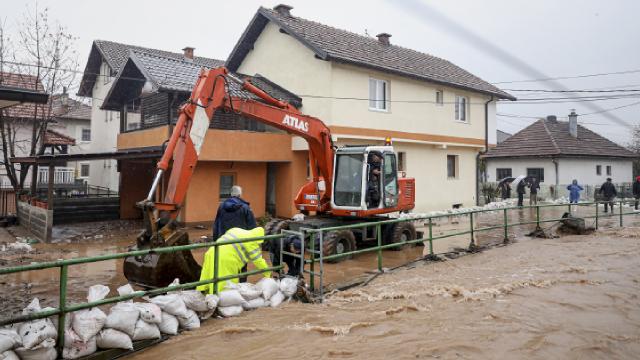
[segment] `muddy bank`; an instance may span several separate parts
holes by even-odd
[[[381,276],[367,286],[333,294],[321,305],[288,304],[276,309],[261,309],[232,319],[208,321],[199,330],[186,333],[132,357],[138,359],[205,359],[215,353],[217,358],[356,358],[525,359],[603,359],[636,359],[640,353],[640,227],[604,230],[588,236],[569,236],[557,239],[523,239],[514,244],[440,263],[419,263],[412,267]]]

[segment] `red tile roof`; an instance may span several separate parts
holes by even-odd
[[[48,129],[47,129],[44,137],[44,141],[45,145],[75,145],[75,139],[67,135]]]

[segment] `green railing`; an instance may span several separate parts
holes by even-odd
[[[55,268],[59,268],[59,304],[57,308],[30,314],[17,316],[0,320],[0,327],[6,325],[55,316],[58,316],[58,333],[57,342],[58,354],[61,358],[64,344],[64,327],[66,314],[77,311],[94,307],[142,297],[163,294],[170,291],[194,288],[198,286],[213,283],[217,293],[217,283],[220,282],[270,271],[278,271],[282,269],[282,265],[248,271],[233,275],[218,277],[218,270],[219,254],[218,247],[222,245],[235,244],[263,240],[279,239],[284,235],[269,235],[269,236],[232,240],[217,241],[186,245],[139,250],[122,253],[116,253],[91,257],[52,261],[12,267],[0,268],[0,275]],[[152,254],[170,253],[212,247],[216,249],[214,259],[214,275],[212,279],[153,289],[149,290],[137,291],[127,295],[106,298],[98,301],[67,305],[67,292],[68,270],[69,266],[104,261],[120,259],[131,256],[138,256]]]

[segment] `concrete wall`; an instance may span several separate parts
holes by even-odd
[[[496,168],[512,168],[512,176],[516,177],[520,175],[527,175],[527,168],[544,168],[544,180],[543,184],[552,185],[556,183],[555,167],[551,159],[540,158],[542,159],[487,159],[487,180],[490,182],[494,182],[501,179],[496,179]]]
[[[19,224],[29,230],[35,237],[41,241],[49,241],[51,236],[51,231],[53,220],[53,210],[49,210],[33,206],[25,202],[19,201],[17,203],[17,215],[19,220]]]

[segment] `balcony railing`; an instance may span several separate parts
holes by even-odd
[[[55,167],[54,176],[54,184],[73,184],[75,181],[75,168],[67,167]],[[47,184],[49,180],[49,169],[46,167],[38,167],[38,184]]]

